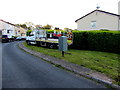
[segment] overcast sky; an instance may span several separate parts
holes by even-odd
[[[15,24],[17,23],[32,22],[35,24],[39,24],[44,25],[49,24],[55,26],[53,27],[58,27],[62,29],[68,27],[66,28],[76,29],[77,27],[77,23],[76,25],[75,20],[83,16],[96,9],[96,6],[99,5],[101,10],[113,13],[118,14],[118,1],[120,1],[120,0],[0,0],[0,19],[2,19],[11,23]]]

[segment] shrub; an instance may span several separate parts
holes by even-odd
[[[31,35],[29,34],[34,30],[27,30],[26,35],[27,36]]]
[[[47,30],[47,33],[54,33],[54,30]]]
[[[87,38],[88,37],[87,32],[83,31],[78,32],[80,31],[75,31],[77,32],[73,32],[73,47],[77,49],[87,49],[88,48],[87,45],[88,45]]]
[[[54,33],[54,30],[46,30],[48,34],[49,33]],[[63,34],[68,32],[62,31],[60,32]],[[59,30],[56,30],[57,33]]]
[[[93,50],[104,51],[111,52],[120,53],[120,32],[116,31],[73,31],[73,43],[72,47],[76,49],[82,49]]]

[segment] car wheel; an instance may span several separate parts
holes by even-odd
[[[27,44],[30,45],[31,45],[30,41],[28,41]]]
[[[52,45],[51,43],[49,46],[50,49],[53,49],[54,47],[53,43]]]

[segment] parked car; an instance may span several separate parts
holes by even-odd
[[[14,38],[10,35],[2,35],[2,42],[9,42],[14,41]]]
[[[21,41],[22,39],[22,37],[20,36],[16,38],[16,41]]]
[[[15,36],[13,37],[14,39],[15,42],[17,37],[16,38]]]
[[[25,36],[20,37],[23,39],[21,40],[26,40],[27,37]]]

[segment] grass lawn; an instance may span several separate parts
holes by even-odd
[[[25,43],[23,44],[30,49],[43,53],[47,55],[48,55],[62,59],[66,60],[66,61],[80,65],[97,71],[105,74],[109,77],[110,77],[116,81],[117,82],[113,82],[120,85],[120,74],[118,77],[118,73],[120,73],[119,66],[120,59],[120,55],[113,53],[102,52],[96,51],[79,50],[77,50],[71,49],[67,51],[67,53],[71,53],[71,55],[67,54],[65,54],[65,57],[62,57],[60,50],[59,52],[58,49],[51,49],[35,46],[30,45],[32,46],[30,46]]]

